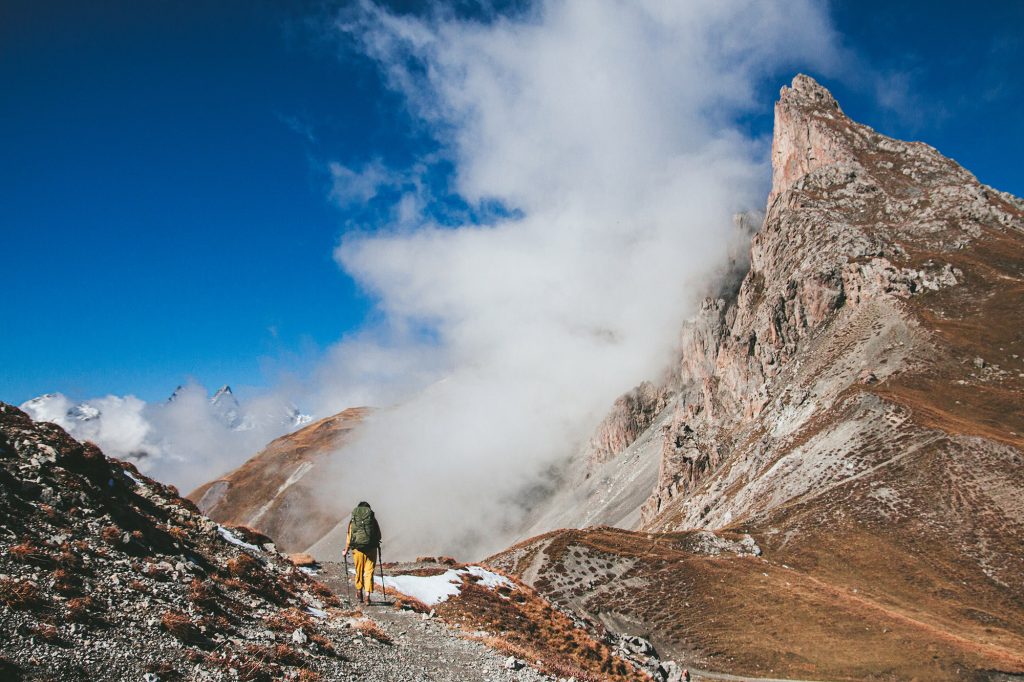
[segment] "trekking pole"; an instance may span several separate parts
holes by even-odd
[[[343,555],[344,559],[345,570],[345,574],[344,579],[349,603],[349,607],[351,607],[353,603],[351,598],[352,596],[349,573],[348,564],[348,556],[346,551]]]
[[[381,549],[379,544],[378,546],[378,563],[380,570],[382,590],[384,602],[386,603],[386,588],[384,580],[383,565],[382,554]]]

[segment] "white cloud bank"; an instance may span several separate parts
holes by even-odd
[[[46,394],[20,405],[34,420],[55,422],[77,439],[95,442],[107,455],[131,461],[147,475],[178,487],[182,494],[186,494],[199,485],[236,467],[260,450],[271,440],[300,425],[309,418],[299,414],[282,398],[269,393],[238,404],[230,394],[213,404],[205,388],[196,384],[189,384],[176,390],[171,401],[148,403],[134,396],[108,396],[75,402],[60,393]]]
[[[521,17],[488,22],[394,16],[368,3],[338,23],[343,34],[377,62],[393,87],[404,95],[414,116],[427,123],[455,168],[455,190],[471,204],[497,200],[519,213],[492,226],[439,227],[423,213],[411,222],[406,211],[390,230],[348,237],[336,250],[337,261],[376,298],[382,323],[337,345],[321,374],[322,413],[358,404],[397,405],[377,413],[356,442],[342,450],[336,475],[324,483],[324,500],[346,509],[362,498],[371,501],[382,519],[389,558],[454,552],[468,559],[502,547],[513,537],[523,510],[515,499],[583,441],[617,395],[668,364],[680,324],[712,286],[734,237],[732,214],[763,205],[768,183],[766,140],[749,140],[735,123],[738,116],[771,103],[755,100],[756,85],[766,76],[800,68],[831,69],[836,58],[835,40],[824,6],[806,0],[731,2],[571,0],[541,2]],[[345,197],[370,196],[366,173],[353,178]]]

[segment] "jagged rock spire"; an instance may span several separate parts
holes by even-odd
[[[768,201],[769,208],[776,198],[802,176],[824,165],[852,161],[847,146],[838,142],[836,130],[825,121],[848,120],[835,99],[829,91],[807,75],[799,74],[794,78],[790,87],[783,87],[775,107],[774,128],[772,152],[772,186]]]

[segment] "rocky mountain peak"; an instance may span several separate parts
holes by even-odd
[[[229,385],[225,384],[217,390],[212,398],[213,402],[223,397],[229,396],[233,396],[233,391]]]
[[[839,105],[829,90],[822,86],[813,78],[804,74],[797,74],[789,87],[784,86],[780,91],[780,101],[792,104],[813,105],[841,112]]]
[[[776,198],[792,186],[795,181],[814,170],[832,164],[853,162],[853,157],[834,123],[841,121],[849,123],[832,94],[811,77],[801,74],[793,79],[791,87],[782,87],[774,113],[774,129],[772,153],[772,186],[767,205],[771,207]]]

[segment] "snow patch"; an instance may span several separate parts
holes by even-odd
[[[502,587],[514,588],[513,583],[507,578],[478,566],[470,566],[463,569],[450,569],[441,574],[432,576],[413,576],[409,575],[385,576],[383,585],[387,588],[392,588],[425,604],[430,607],[443,602],[450,597],[460,595],[463,575],[470,575],[477,579],[478,584],[492,590]],[[376,584],[381,584],[381,578],[375,577]]]
[[[256,546],[242,540],[226,528],[218,524],[217,528],[218,532],[224,540],[231,544],[260,553],[262,550]]]

